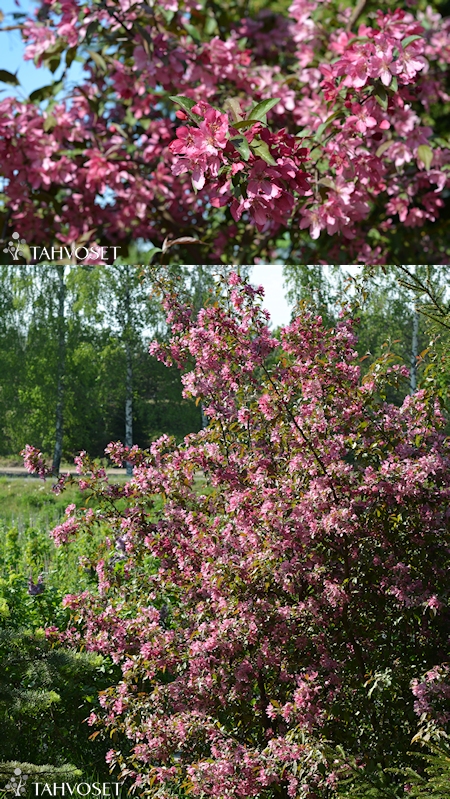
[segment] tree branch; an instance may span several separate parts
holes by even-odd
[[[429,282],[429,277],[427,277],[427,283],[424,283],[415,273],[411,273],[405,266],[399,265],[398,267],[408,278],[408,279],[413,282],[409,283],[404,280],[399,279],[399,281],[402,285],[411,290],[419,290],[428,297],[431,303],[436,309],[440,317],[445,318],[448,314],[448,310],[440,304],[435,294],[430,287]],[[445,327],[449,327],[443,320],[442,323]],[[417,310],[421,312],[420,306]],[[434,320],[438,322],[442,320]]]
[[[350,32],[352,28],[355,24],[363,12],[365,7],[367,3],[367,0],[358,0],[357,4],[354,9],[346,26],[345,31]]]

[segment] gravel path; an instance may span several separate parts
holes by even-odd
[[[24,478],[41,479],[34,475],[30,475],[23,467],[7,466],[0,466],[0,477],[17,477]],[[117,469],[107,469],[106,471],[109,476],[126,476],[126,469],[115,468]],[[75,475],[77,473],[74,471],[70,472]],[[61,471],[64,472],[68,470],[62,469]]]

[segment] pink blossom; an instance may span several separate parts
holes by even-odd
[[[317,207],[313,207],[302,210],[302,218],[299,225],[300,229],[309,228],[311,237],[313,240],[319,238],[321,231],[325,225],[323,224],[321,210]]]
[[[344,57],[333,70],[335,75],[345,75],[343,83],[347,87],[361,88],[366,85],[369,74],[369,64],[367,56],[358,50],[349,50]]]
[[[427,62],[423,55],[423,42],[418,42],[416,41],[401,49],[393,68],[394,74],[401,75],[409,81],[413,81],[417,73],[427,67]]]
[[[57,547],[67,543],[70,540],[75,537],[78,531],[80,524],[74,515],[68,515],[68,518],[63,522],[52,529],[50,533]]]
[[[351,107],[352,114],[346,119],[346,127],[350,126],[355,128],[359,132],[364,134],[369,127],[369,129],[373,128],[377,125],[377,121],[374,117],[370,115],[366,106],[361,106],[354,102]]]
[[[396,70],[395,64],[393,64],[393,49],[391,45],[387,45],[383,48],[380,47],[376,49],[376,54],[370,58],[370,74],[372,78],[381,78],[382,83],[386,86],[389,86],[391,82],[393,74],[395,74]]]
[[[43,456],[39,449],[27,444],[24,449],[20,453],[24,460],[24,465],[29,473],[34,473],[43,479],[52,474],[52,470],[45,465],[44,457]]]
[[[23,59],[28,60],[36,59],[37,66],[40,66],[43,54],[55,43],[56,39],[55,33],[51,28],[29,20],[25,23],[23,32],[26,40],[32,40],[26,46]]]

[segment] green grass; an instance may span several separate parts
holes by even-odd
[[[71,486],[59,495],[52,493],[52,480],[43,481],[36,478],[0,477],[0,598],[6,601],[11,611],[16,604],[25,610],[24,603],[43,609],[49,599],[54,608],[60,607],[63,596],[68,593],[73,593],[94,587],[96,580],[92,569],[80,564],[80,557],[92,558],[103,536],[102,530],[98,530],[94,536],[81,532],[77,540],[63,547],[56,548],[49,533],[65,516],[65,508],[73,502],[78,508],[86,506],[87,498],[76,486]],[[33,596],[26,600],[27,580],[31,576],[35,582],[40,572],[45,574],[46,593],[41,597],[46,601],[36,602]]]
[[[98,505],[95,499],[91,499],[75,485],[69,486],[60,495],[52,492],[53,479],[44,481],[33,477],[0,477],[0,595],[10,604],[12,597],[11,592],[26,593],[28,577],[32,577],[35,583],[40,572],[45,574],[46,594],[53,591],[53,602],[57,604],[66,593],[78,593],[87,589],[95,589],[97,581],[93,566],[97,561],[96,555],[103,540],[112,531],[105,526],[97,526],[93,533],[81,530],[75,540],[62,547],[56,547],[49,533],[65,516],[65,508],[73,502],[77,508],[90,507],[95,509]],[[210,489],[199,472],[195,479],[195,490],[208,493]],[[125,482],[126,476],[121,474],[114,477],[114,481]],[[118,508],[127,503],[125,499],[118,502]],[[156,500],[157,507],[162,501],[159,496]],[[39,605],[31,596],[31,604]],[[91,563],[80,563],[81,558]]]
[[[0,521],[7,525],[17,526],[19,530],[29,526],[48,527],[56,524],[63,515],[67,505],[74,502],[78,506],[83,505],[83,497],[76,486],[70,487],[61,494],[57,495],[52,492],[52,481],[43,481],[36,478],[6,477],[0,477]]]
[[[99,507],[98,501],[87,492],[81,492],[76,484],[68,487],[60,495],[52,492],[53,479],[43,481],[37,478],[0,477],[0,602],[5,601],[12,613],[13,606],[41,608],[48,617],[51,609],[46,607],[48,598],[53,609],[60,608],[62,599],[66,594],[79,593],[85,590],[96,590],[97,576],[94,568],[98,560],[98,555],[106,536],[111,535],[111,530],[106,523],[97,525],[91,530],[80,529],[75,540],[61,547],[56,547],[50,534],[51,530],[65,518],[65,508],[72,503],[79,509],[89,507],[94,509]],[[27,581],[31,576],[34,583],[42,572],[45,576],[45,593],[32,598],[27,595]],[[123,483],[126,479],[125,474],[114,475],[114,482]],[[119,511],[127,502],[125,498],[116,503]],[[158,497],[156,506],[163,501]]]

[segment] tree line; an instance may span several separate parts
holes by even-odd
[[[100,458],[108,441],[115,440],[146,447],[163,432],[180,439],[206,424],[202,408],[183,398],[180,371],[163,365],[147,354],[150,339],[166,337],[165,314],[154,289],[159,268],[132,266],[9,266],[0,267],[0,456],[17,455],[27,442],[52,455],[54,472],[58,472],[62,458],[70,460],[81,448]],[[424,294],[415,294],[399,267],[367,267],[359,277],[340,267],[288,265],[283,268],[285,290],[294,313],[301,303],[318,309],[331,325],[336,321],[343,304],[352,303],[357,318],[358,352],[363,370],[382,354],[410,365],[410,380],[388,398],[400,402],[404,394],[415,390],[429,360],[430,321],[425,314],[431,299]],[[191,297],[197,310],[206,303],[217,271],[226,271],[231,267],[166,267],[181,292]],[[430,283],[435,291],[444,293],[449,270],[445,267],[407,267],[414,278]],[[448,330],[441,326],[433,357],[445,358]],[[438,373],[444,389],[447,384],[445,367]],[[242,274],[249,274],[249,267],[240,267]]]
[[[17,455],[26,443],[31,442],[53,456],[53,468],[58,471],[62,457],[70,458],[82,448],[97,456],[102,456],[104,448],[110,440],[121,440],[128,445],[136,443],[144,447],[164,432],[179,438],[201,427],[201,410],[182,398],[180,376],[177,370],[166,368],[148,355],[149,339],[165,336],[164,316],[160,304],[152,295],[152,278],[134,266],[107,267],[49,266],[2,266],[0,273],[0,425],[2,430],[0,455]],[[204,291],[211,276],[199,269],[177,270],[181,289],[192,293]]]

